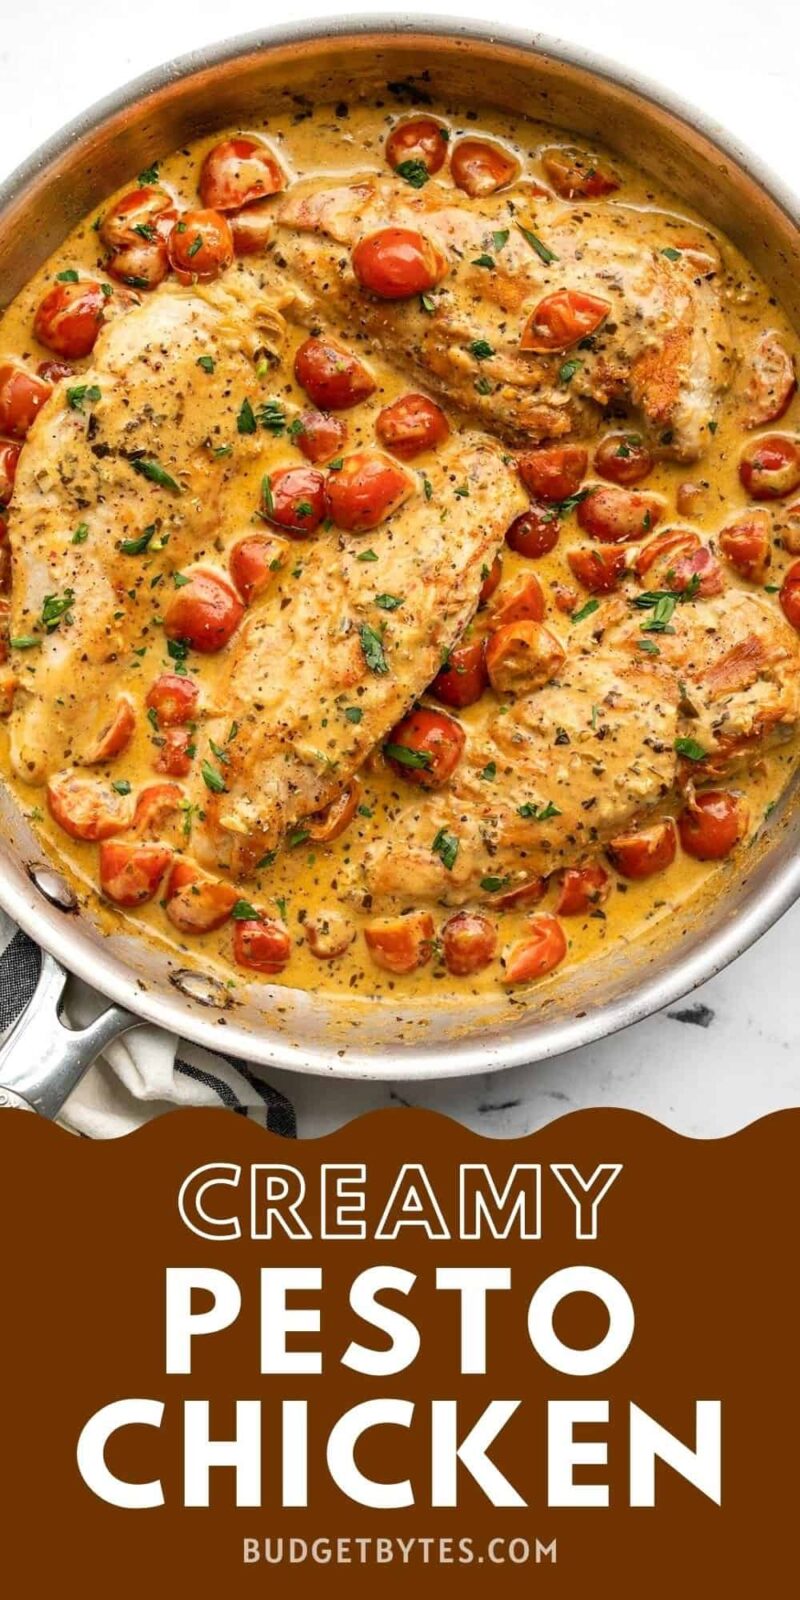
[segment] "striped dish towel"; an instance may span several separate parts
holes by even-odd
[[[182,1106],[221,1106],[259,1121],[271,1131],[288,1138],[296,1137],[295,1109],[285,1095],[271,1088],[245,1063],[233,1057],[209,1053],[148,1024],[111,1045],[88,1072],[63,1109],[58,1120],[72,1131],[93,1138],[108,1138],[126,1134],[162,1112]],[[4,1037],[29,1002],[38,980],[40,957],[38,947],[0,911],[0,1031]],[[103,1005],[92,990],[74,979],[70,994],[70,1019],[77,1025],[85,1025]]]

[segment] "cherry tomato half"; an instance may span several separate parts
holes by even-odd
[[[434,788],[446,782],[453,774],[463,753],[466,737],[461,725],[445,714],[424,708],[415,708],[391,731],[384,747],[384,753],[392,769],[406,780],[427,789]]]
[[[443,959],[448,972],[455,976],[468,976],[484,969],[491,963],[497,951],[498,939],[496,927],[488,917],[478,912],[464,910],[456,913],[444,924],[441,933]]]
[[[5,440],[0,440],[0,506],[6,506],[11,498],[15,479],[17,465],[21,449],[20,444]]]
[[[269,521],[297,538],[307,537],[314,533],[326,515],[326,479],[322,472],[310,466],[300,466],[280,469],[262,478],[261,512]]]
[[[194,281],[207,282],[216,279],[232,262],[234,255],[234,242],[229,223],[223,214],[214,210],[186,211],[174,225],[169,235],[167,249],[170,264],[185,285]]]
[[[130,742],[136,727],[136,716],[134,708],[127,696],[123,695],[118,698],[114,712],[81,757],[81,764],[86,765],[98,764],[111,760],[122,752]]]
[[[565,658],[565,650],[557,638],[538,621],[521,621],[502,626],[490,635],[486,647],[486,665],[492,687],[498,694],[513,693],[521,694],[543,686],[555,677]]]
[[[217,930],[228,920],[239,897],[234,887],[209,875],[189,861],[176,861],[170,873],[166,890],[166,914],[170,921],[183,933],[198,934]]]
[[[620,180],[606,163],[583,152],[569,148],[552,147],[542,151],[541,160],[547,177],[558,196],[566,199],[602,197],[620,188]]]
[[[292,435],[294,442],[306,458],[314,464],[327,461],[341,452],[347,438],[347,425],[343,419],[318,410],[307,410],[302,413],[299,419],[299,427]]]
[[[693,796],[678,820],[678,829],[683,850],[697,860],[718,860],[727,856],[747,831],[748,809],[742,798],[728,791],[707,790]]]
[[[545,598],[540,582],[533,574],[521,573],[500,591],[492,607],[490,625],[493,631],[508,624],[526,621],[542,622],[545,614]]]
[[[503,981],[507,985],[533,981],[546,975],[557,967],[564,959],[567,953],[567,942],[563,929],[555,916],[544,912],[531,914],[528,934],[512,946],[505,958],[505,969]]]
[[[641,539],[655,528],[664,511],[664,502],[660,497],[645,491],[632,491],[615,487],[600,487],[591,490],[577,508],[577,519],[580,527],[592,537],[608,543],[622,543]]]
[[[634,830],[616,837],[607,847],[609,857],[618,872],[624,877],[633,881],[641,881],[668,868],[675,859],[677,844],[675,824],[670,818],[640,830]]]
[[[787,409],[797,388],[797,383],[794,360],[775,330],[767,330],[758,338],[750,356],[750,369],[745,398],[744,427],[751,429],[766,426],[779,420]]]
[[[739,474],[742,483],[749,494],[756,500],[778,499],[793,493],[800,485],[800,446],[795,439],[784,435],[773,434],[759,438],[747,446],[740,461]]]
[[[565,351],[580,340],[596,332],[610,312],[611,306],[609,302],[581,291],[561,289],[545,297],[529,316],[522,333],[519,347],[524,351],[547,353]]]
[[[304,818],[301,825],[304,833],[315,842],[330,842],[340,836],[347,828],[355,816],[362,793],[361,786],[357,778],[352,777],[344,786],[338,796],[320,811]]]
[[[157,783],[149,785],[141,791],[137,799],[131,831],[140,839],[158,839],[163,832],[173,826],[180,815],[184,802],[184,792],[176,783]]]
[[[492,193],[514,181],[520,173],[520,163],[512,153],[498,144],[487,140],[474,138],[462,138],[455,144],[451,158],[451,173],[456,186],[471,197],[481,197]]]
[[[346,457],[340,470],[328,472],[327,491],[329,513],[338,528],[348,531],[359,532],[373,529],[395,511],[414,490],[415,484],[409,473],[399,466],[389,457],[378,452],[360,451]]]
[[[235,962],[242,967],[268,975],[278,974],[286,967],[291,955],[292,945],[290,933],[284,922],[276,917],[262,914],[256,919],[239,920],[235,922],[233,938],[233,954]]]
[[[617,432],[606,436],[595,451],[594,466],[600,476],[620,486],[632,486],[644,480],[653,470],[654,460],[650,451],[638,435]]]
[[[482,568],[484,575],[478,603],[481,607],[485,606],[496,590],[501,579],[503,566],[501,557],[498,553],[489,569]]]
[[[765,508],[755,508],[741,514],[723,528],[719,535],[719,547],[726,559],[742,577],[754,583],[763,584],[771,561],[771,544],[772,522],[770,513]]]
[[[109,251],[114,252],[141,244],[150,244],[166,239],[177,216],[175,202],[167,191],[157,186],[146,185],[128,192],[111,205],[103,216],[99,231],[100,238]]]
[[[84,776],[69,770],[49,778],[47,789],[48,806],[55,821],[73,839],[94,842],[106,839],[126,828],[131,820],[132,802],[129,796],[121,796],[109,784],[97,778]]]
[[[302,927],[309,950],[318,960],[333,960],[344,954],[356,938],[356,929],[350,920],[341,912],[335,909],[326,909],[307,919]]]
[[[198,569],[191,573],[188,583],[178,589],[169,602],[164,619],[165,632],[169,639],[185,642],[203,654],[210,654],[219,651],[229,642],[240,622],[244,612],[243,603],[234,589],[216,574]]]
[[[199,691],[195,682],[186,676],[170,673],[163,673],[153,683],[147,694],[145,703],[148,709],[155,711],[159,728],[183,724],[192,720],[196,711]]]
[[[391,132],[386,142],[386,158],[391,168],[396,171],[407,162],[421,163],[430,176],[439,171],[445,162],[448,146],[448,130],[440,123],[429,117],[414,117],[399,123]]]
[[[787,619],[796,630],[800,633],[800,562],[796,562],[787,571],[780,591],[779,598],[781,606]]]
[[[251,205],[240,210],[227,213],[227,218],[231,231],[236,257],[263,253],[275,237],[276,219],[274,209],[268,203]]]
[[[725,587],[725,577],[720,563],[707,545],[689,553],[685,553],[670,561],[666,577],[670,588],[680,593],[687,592],[698,598],[708,598],[721,593]]]
[[[430,692],[444,704],[460,709],[478,702],[488,683],[482,641],[463,643],[454,647],[450,652],[446,662],[432,682]]]
[[[358,242],[352,253],[353,270],[362,287],[380,298],[394,300],[431,291],[446,275],[449,263],[439,247],[416,230],[391,226],[373,233]]]
[[[117,252],[107,262],[107,271],[120,282],[134,289],[152,289],[162,282],[169,270],[169,260],[166,245],[160,241],[152,244],[139,243]]]
[[[88,355],[93,348],[103,322],[106,297],[99,282],[92,280],[82,280],[77,282],[57,282],[48,292],[40,303],[34,318],[34,334],[41,344],[70,360],[80,359]]]
[[[561,528],[561,524],[552,507],[541,505],[533,505],[515,519],[506,532],[505,539],[509,547],[517,553],[527,558],[536,559],[549,553],[558,544]]]
[[[39,411],[52,392],[51,385],[19,365],[7,363],[0,365],[0,430],[16,439],[23,439],[27,434]]]
[[[555,909],[558,916],[583,915],[601,904],[607,897],[610,890],[610,876],[599,863],[592,863],[583,867],[565,869],[561,875],[559,891]]]
[[[187,777],[192,767],[195,736],[187,729],[179,727],[168,727],[153,764],[155,772],[174,778]]]
[[[114,841],[101,843],[99,857],[101,889],[104,895],[118,906],[129,908],[143,904],[153,898],[172,858],[171,847],[154,844],[132,844]]]
[[[586,473],[588,462],[588,452],[583,446],[572,444],[542,447],[517,456],[517,465],[520,476],[526,488],[536,497],[550,501],[561,501],[576,494]]]
[[[297,349],[294,365],[294,377],[316,406],[333,411],[347,409],[369,397],[375,391],[375,380],[362,362],[331,338],[311,337]]]
[[[198,187],[203,206],[219,212],[233,211],[279,192],[285,187],[285,175],[273,151],[263,142],[247,137],[239,136],[222,141],[207,152],[202,165]]]
[[[592,594],[608,594],[617,589],[626,572],[627,560],[626,546],[616,545],[604,545],[597,549],[586,547],[570,550],[567,557],[571,570],[582,586]]]
[[[660,575],[666,576],[678,554],[689,554],[701,548],[699,536],[691,529],[679,528],[665,529],[665,531],[643,545],[636,555],[634,562],[634,570],[641,580],[658,564]]]
[[[377,918],[364,929],[365,942],[375,964],[384,970],[401,975],[410,973],[429,962],[433,951],[434,927],[432,916],[426,912],[413,912],[403,916]]]
[[[289,547],[284,540],[266,534],[262,535],[254,534],[245,537],[234,546],[229,556],[229,569],[237,589],[247,605],[267,591],[273,583],[283,563],[283,559]]]
[[[450,430],[447,419],[442,409],[426,396],[414,393],[399,398],[380,412],[376,422],[376,433],[381,445],[402,459],[408,460],[425,450],[434,448],[447,438]]]

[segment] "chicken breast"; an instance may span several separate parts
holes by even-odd
[[[564,204],[523,185],[471,201],[433,180],[418,191],[391,177],[369,175],[348,185],[300,184],[279,204],[277,266],[307,287],[318,317],[359,329],[392,360],[401,360],[446,399],[513,444],[591,432],[598,422],[597,407],[627,408],[663,454],[688,461],[702,454],[710,421],[733,370],[731,343],[718,289],[718,260],[708,252],[674,246],[684,238],[673,216],[616,205]],[[390,302],[363,291],[350,263],[357,242],[387,226],[418,230],[444,253],[449,267],[441,285],[430,293]],[[608,308],[598,331],[545,354],[520,348],[521,335],[533,311],[546,298],[563,289],[594,297]]]
[[[331,803],[376,744],[434,677],[445,652],[455,643],[477,607],[480,590],[508,524],[527,502],[517,479],[492,445],[464,434],[439,451],[411,499],[369,535],[327,531],[302,550],[300,576],[285,575],[243,626],[214,696],[220,717],[204,729],[200,753],[225,746],[224,792],[212,795],[195,779],[195,800],[204,817],[194,829],[193,848],[200,859],[238,875],[247,874],[293,824]],[[225,743],[232,720],[238,728],[234,739]]]

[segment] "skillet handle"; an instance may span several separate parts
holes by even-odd
[[[140,1018],[118,1006],[111,1006],[85,1028],[70,1030],[62,1023],[59,1012],[68,973],[48,954],[43,951],[40,978],[31,1000],[0,1050],[0,1108],[32,1111],[48,1118],[54,1118],[96,1057],[108,1043],[142,1023]]]

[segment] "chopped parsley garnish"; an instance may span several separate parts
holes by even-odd
[[[205,758],[201,763],[201,774],[206,785],[211,792],[219,794],[226,791],[226,787],[224,779],[221,773],[210,764]]]
[[[359,562],[373,562],[378,560],[378,556],[374,550],[370,548],[359,553],[356,558]]]
[[[256,417],[251,402],[246,396],[241,405],[237,418],[237,429],[239,433],[243,435],[256,433],[257,428]]]
[[[328,471],[340,471],[343,467],[343,457],[340,456],[328,463]]]
[[[265,474],[262,480],[261,488],[262,492],[262,498],[268,515],[272,515],[274,511],[274,502],[272,492],[271,481],[269,475]]]
[[[660,649],[654,640],[640,640],[636,648],[650,655],[656,656],[660,655]]]
[[[662,249],[661,254],[671,261],[676,261],[681,259],[682,253],[681,251],[673,247],[666,247]]]
[[[71,543],[74,545],[79,545],[87,542],[89,531],[88,524],[81,522],[72,534]]]
[[[422,476],[423,491],[425,499],[429,503],[433,496],[433,487],[430,480],[424,473]]]
[[[690,737],[682,737],[675,740],[674,748],[676,753],[694,762],[704,761],[708,753],[697,741]]]
[[[497,773],[497,767],[495,761],[491,761],[481,770],[480,777],[486,781],[493,781]]]
[[[474,387],[478,393],[485,396],[494,393],[494,387],[491,381],[482,374],[475,381]]]
[[[259,920],[259,915],[258,911],[251,903],[244,899],[238,899],[232,907],[231,914],[232,918],[237,921],[252,920]]]
[[[142,223],[137,223],[133,225],[132,231],[147,242],[151,242],[157,238],[156,230],[152,224]]]
[[[41,646],[42,642],[42,638],[31,635],[10,636],[9,643],[11,648],[23,650]]]
[[[553,252],[530,230],[524,227],[521,223],[517,222],[517,226],[528,244],[532,247],[544,264],[548,265],[558,259],[557,255]]]
[[[527,802],[517,808],[519,816],[526,819],[541,822],[549,820],[562,814],[560,810],[551,802],[547,802],[544,806],[538,806],[532,802]]]
[[[156,532],[156,525],[152,524],[145,528],[142,534],[135,538],[121,541],[118,547],[121,553],[132,556],[141,554],[147,550]]]
[[[393,611],[399,608],[403,603],[403,597],[398,597],[387,593],[375,596],[375,604],[383,610],[389,611]]]
[[[358,805],[358,814],[370,820],[374,815],[374,811],[368,806],[364,804]]]
[[[493,232],[492,238],[495,251],[498,253],[503,249],[507,242],[510,235],[510,230],[506,229]]]
[[[570,383],[583,364],[578,358],[572,358],[564,363],[559,370],[559,380],[562,384],[566,385]]]
[[[257,870],[270,868],[274,863],[277,856],[277,851],[273,849],[260,858],[256,865]]]
[[[197,365],[207,373],[212,374],[215,370],[215,361],[213,357],[209,355],[201,355],[197,360]]]
[[[58,282],[73,283],[77,283],[79,280],[78,272],[74,269],[67,269],[55,275]]]
[[[432,315],[436,309],[434,297],[428,293],[422,293],[420,296],[420,307],[427,314]]]
[[[280,402],[274,399],[266,400],[258,409],[257,418],[262,428],[276,435],[282,434],[286,427],[286,413]]]
[[[41,621],[47,632],[51,634],[59,625],[62,618],[66,618],[68,622],[72,620],[69,613],[75,597],[73,589],[67,588],[62,595],[46,595],[42,606]]]
[[[169,639],[167,643],[167,652],[170,658],[175,664],[175,671],[181,675],[186,675],[185,661],[188,654],[189,646],[185,640],[177,639]]]
[[[134,471],[159,487],[167,488],[177,493],[182,493],[180,485],[161,465],[155,458],[134,459],[130,463]]]
[[[188,585],[190,580],[186,575],[178,571],[174,571],[172,575],[173,583],[175,589]]]
[[[641,631],[660,633],[674,632],[671,622],[677,603],[677,596],[664,591],[652,601],[652,616],[641,624]],[[644,597],[637,597],[633,604],[640,607]]]
[[[469,489],[467,484],[462,484],[455,488],[454,493],[457,497],[464,498],[469,498]]]
[[[189,258],[193,258],[198,253],[202,247],[203,243],[202,235],[198,233],[194,238],[188,247],[186,253]]]
[[[496,264],[494,258],[487,253],[482,253],[477,257],[472,259],[471,264],[483,268],[494,270]]]
[[[587,489],[583,489],[568,497],[551,505],[542,515],[542,521],[549,522],[568,515],[588,496],[590,491]]]
[[[432,853],[439,856],[447,870],[452,871],[459,849],[459,842],[457,837],[442,826],[436,834],[431,847]]]
[[[381,636],[367,624],[363,622],[359,631],[361,646],[365,661],[369,669],[377,675],[386,675],[389,671],[389,667],[385,657]]]
[[[422,750],[415,750],[408,746],[388,743],[383,748],[387,757],[401,765],[413,769],[430,769],[432,765],[432,758],[429,752]]]
[[[84,400],[94,404],[101,399],[101,391],[98,386],[85,384],[67,388],[66,395],[68,406],[72,409],[82,412]]]
[[[574,624],[583,620],[599,609],[599,601],[593,598],[586,603],[580,610],[576,611],[571,614],[571,622]]]
[[[111,787],[121,796],[125,796],[131,793],[131,785],[129,781],[125,779],[112,781]]]
[[[155,162],[138,174],[138,181],[141,185],[146,186],[157,184],[159,180],[159,162]]]
[[[708,431],[713,434],[717,433],[718,424],[716,420],[711,420],[708,424]]]
[[[414,188],[421,189],[429,180],[430,174],[424,163],[418,159],[409,159],[402,162],[394,169],[397,175],[403,179]]]
[[[495,354],[493,348],[485,339],[478,339],[471,342],[469,346],[469,351],[477,361],[481,361],[489,359]]]
[[[213,754],[220,763],[224,765],[229,763],[230,758],[228,754],[218,745],[213,740],[209,738],[209,745]]]
[[[363,717],[363,712],[361,708],[356,706],[349,706],[345,708],[344,714],[346,719],[354,725],[360,723]]]
[[[290,833],[287,838],[287,843],[290,848],[295,848],[307,840],[309,836],[307,830],[300,828]]]
[[[510,877],[488,876],[480,880],[480,888],[489,893],[495,893],[507,888],[511,880]]]

